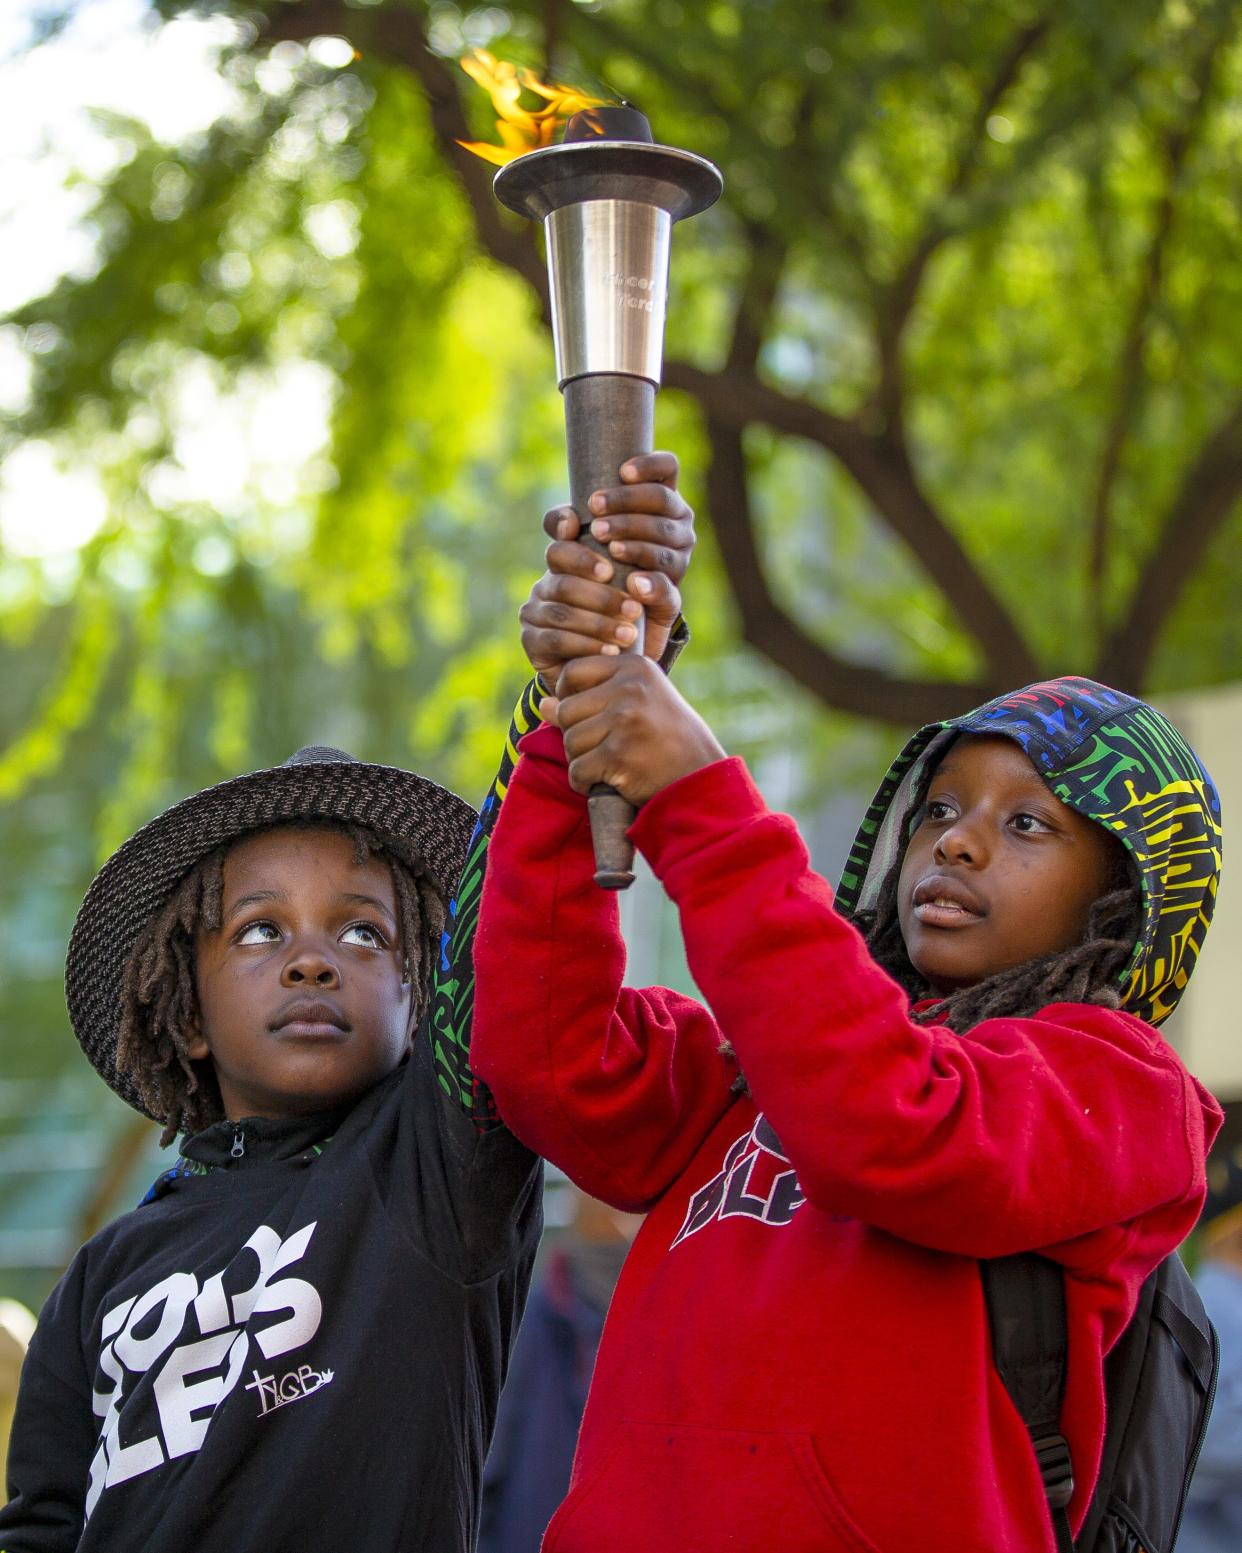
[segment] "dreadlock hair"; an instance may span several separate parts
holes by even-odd
[[[187,1051],[188,1034],[198,1009],[195,985],[195,941],[198,930],[216,931],[221,926],[224,861],[229,851],[248,836],[274,829],[320,829],[344,835],[353,842],[355,861],[361,864],[374,855],[390,868],[396,894],[401,942],[405,956],[404,979],[410,983],[415,1020],[422,1016],[431,987],[435,952],[447,916],[444,898],[428,876],[418,850],[401,838],[346,821],[315,817],[247,831],[205,856],[181,881],[141,931],[125,966],[116,1065],[132,1079],[147,1110],[164,1124],[160,1146],[170,1144],[179,1132],[196,1132],[225,1116],[211,1062],[191,1059]]]
[[[1142,897],[1137,871],[1121,844],[1114,838],[1114,858],[1105,891],[1093,902],[1082,938],[1068,948],[1037,957],[956,990],[911,1016],[918,1022],[942,1022],[961,1035],[983,1020],[998,1015],[1031,1016],[1053,1001],[1081,1002],[1119,1008],[1122,1001],[1121,977],[1130,962],[1142,929]],[[875,960],[916,1000],[929,996],[929,988],[908,957],[898,918],[898,885],[907,842],[926,799],[936,765],[929,765],[918,781],[899,824],[903,844],[882,881],[873,908],[854,915]]]

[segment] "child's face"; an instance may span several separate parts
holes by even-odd
[[[385,861],[372,857],[359,865],[350,839],[333,831],[280,828],[242,840],[224,858],[221,929],[198,932],[195,967],[200,1026],[188,1049],[194,1058],[211,1057],[227,1116],[290,1117],[330,1108],[355,1098],[397,1066],[410,1042],[410,988],[403,978],[404,955],[394,883]]]
[[[1115,858],[1115,843],[1103,829],[1057,800],[1018,745],[1007,738],[963,736],[954,743],[932,778],[924,814],[908,846],[900,874],[898,901],[899,923],[910,960],[935,994],[942,995],[1038,957],[1070,947],[1082,938],[1092,904],[1107,890]]]

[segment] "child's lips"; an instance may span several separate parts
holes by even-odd
[[[318,1040],[333,1042],[345,1039],[347,1032],[337,1025],[326,1021],[309,1021],[295,1020],[282,1025],[275,1033],[283,1039]]]
[[[349,1032],[349,1025],[343,1013],[336,1004],[327,1000],[300,1000],[286,1007],[270,1026],[273,1032],[282,1038],[336,1041],[343,1039]]]
[[[922,925],[944,928],[960,927],[980,920],[980,913],[970,910],[959,904],[947,901],[934,900],[920,903],[914,907],[914,916]]]
[[[921,925],[939,928],[956,928],[966,926],[978,921],[986,914],[981,904],[966,890],[956,882],[933,876],[920,882],[916,887],[913,896],[913,915]]]

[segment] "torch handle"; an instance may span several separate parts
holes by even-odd
[[[571,500],[583,528],[581,540],[605,555],[608,549],[588,533],[592,515],[587,504],[594,491],[618,485],[620,465],[632,456],[651,451],[653,444],[655,385],[644,378],[614,373],[597,373],[569,380],[563,388]],[[606,784],[597,784],[587,797],[596,865],[595,882],[604,889],[626,889],[633,880],[633,847],[626,834],[636,812],[620,793]],[[634,568],[615,562],[612,585],[624,589],[626,579]],[[640,616],[638,636],[630,651],[642,652],[644,620]]]

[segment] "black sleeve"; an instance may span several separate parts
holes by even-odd
[[[6,1553],[71,1553],[81,1538],[91,1461],[99,1431],[92,1412],[92,1391],[87,1381],[65,1379],[80,1358],[76,1312],[80,1287],[80,1258],[48,1301],[24,1364],[10,1437],[7,1472],[10,1501],[0,1512],[0,1548]]]
[[[514,708],[498,770],[482,805],[455,895],[449,906],[448,922],[442,939],[431,1003],[430,1029],[433,1059],[439,1086],[482,1133],[502,1125],[491,1093],[470,1069],[469,1052],[475,989],[473,949],[490,840],[516,762],[518,741],[540,724],[536,708],[542,690],[536,677],[525,686]]]
[[[474,1000],[473,948],[491,833],[517,759],[517,741],[538,724],[539,687],[534,679],[522,691],[510,723],[499,769],[483,803],[442,938],[429,1012],[416,1041],[406,1076],[400,1139],[387,1181],[399,1214],[407,1216],[435,1264],[461,1282],[477,1282],[510,1265],[531,1260],[542,1226],[542,1162],[504,1126],[489,1090],[472,1072],[469,1059]],[[416,1167],[409,1178],[403,1173],[406,1161]]]
[[[658,663],[665,674],[669,674],[678,658],[691,639],[689,628],[684,616],[679,615],[670,633],[669,639]]]

